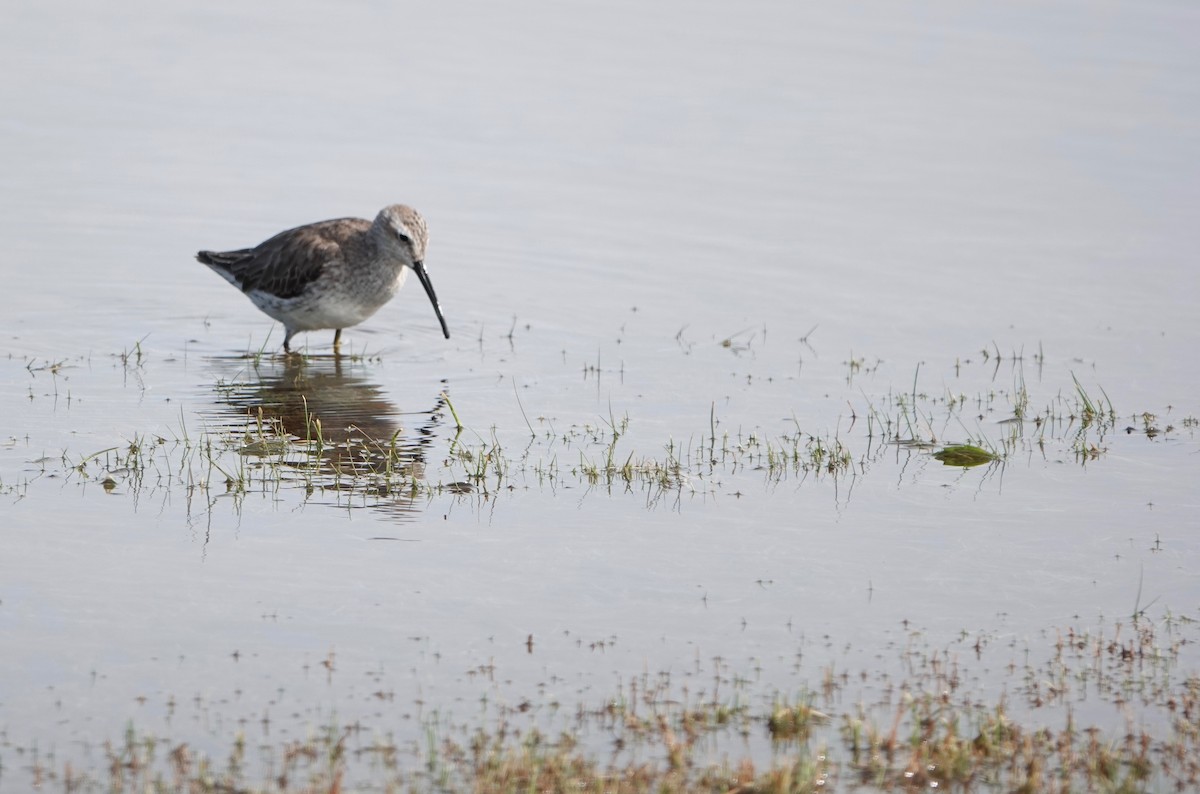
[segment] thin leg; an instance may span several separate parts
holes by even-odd
[[[335,330],[335,334],[333,342],[333,347],[335,351],[339,349],[340,343],[340,337],[342,330],[340,328]]]
[[[291,352],[290,345],[290,341],[296,332],[290,329],[285,329],[285,338],[283,344],[283,348],[286,354]]]

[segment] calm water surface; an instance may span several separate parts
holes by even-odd
[[[95,744],[134,723],[219,752],[233,732],[269,717],[271,736],[300,735],[332,714],[420,738],[420,708],[472,716],[482,699],[598,702],[645,669],[709,681],[722,663],[750,671],[764,694],[816,686],[824,664],[887,670],[878,657],[916,626],[937,646],[987,635],[996,649],[977,671],[980,690],[996,698],[1000,669],[1064,625],[1107,626],[1154,600],[1151,611],[1200,618],[1195,361],[1200,140],[1196,11],[1177,3],[872,5],[833,10],[755,1],[732,13],[722,4],[302,5],[221,3],[22,7],[0,29],[0,172],[5,300],[0,373],[0,761],[33,744],[95,761]],[[282,332],[191,257],[197,249],[249,246],[284,228],[332,216],[367,216],[395,200],[419,207],[432,227],[428,264],[452,330],[447,342],[416,286],[345,337],[353,358],[329,358],[330,332],[309,333],[306,364],[274,358]],[[761,443],[797,434],[844,444],[855,464],[840,472],[772,470]],[[1006,463],[966,470],[941,465],[922,447],[887,443],[878,422],[906,417],[903,437],[940,444],[982,439],[1007,450]],[[243,448],[260,409],[267,424],[303,439],[306,416],[320,417],[334,451],[286,460]],[[683,475],[669,486],[584,473],[612,455],[617,463],[681,461]],[[353,480],[396,443],[396,463],[430,488],[404,494]],[[1108,428],[1081,428],[1075,379],[1119,414]],[[491,449],[507,468],[477,482],[462,455]],[[1019,407],[1062,418],[1054,427],[1011,422]],[[223,483],[238,465],[253,487],[227,494]],[[1119,727],[1123,717],[1096,705],[1092,718]],[[456,441],[444,393],[467,428]],[[207,457],[201,439],[229,443]],[[6,770],[0,790],[24,785]]]

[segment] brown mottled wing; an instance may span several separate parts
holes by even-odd
[[[360,239],[370,228],[370,222],[361,219],[347,218],[315,223],[281,232],[252,249],[227,252],[201,252],[201,261],[225,270],[233,277],[244,292],[259,290],[285,299],[296,297],[321,276],[327,267],[340,265],[344,260],[343,247],[361,245]]]

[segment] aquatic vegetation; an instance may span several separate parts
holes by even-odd
[[[915,787],[957,791],[1131,790],[1184,790],[1200,784],[1200,678],[1178,670],[1183,649],[1198,639],[1195,621],[1171,618],[1088,628],[1066,626],[1026,652],[1026,662],[1009,669],[1009,695],[984,700],[969,684],[973,668],[1005,655],[999,635],[964,635],[961,643],[936,648],[915,631],[895,652],[904,676],[873,686],[867,672],[826,670],[821,689],[791,696],[775,693],[760,707],[755,685],[714,663],[714,688],[697,693],[665,671],[631,678],[604,700],[565,708],[533,693],[515,703],[490,705],[481,716],[458,719],[436,710],[421,717],[423,741],[407,744],[369,724],[328,719],[295,739],[252,738],[241,730],[229,738],[224,755],[209,755],[189,743],[128,726],[123,736],[102,742],[103,768],[78,768],[68,756],[0,743],[0,752],[22,759],[17,774],[38,786],[54,785],[72,791],[320,792],[360,790],[416,792],[436,791],[799,792],[828,786],[831,790],[907,791]],[[1079,721],[1075,709],[1093,701],[1119,708],[1131,698],[1138,701],[1140,717],[1116,733]],[[769,742],[768,760],[756,759],[751,747],[761,739]],[[1050,720],[1038,715],[1054,707]]]
[[[1002,466],[1018,454],[1061,455],[1084,465],[1102,459],[1119,424],[1118,413],[1101,387],[1097,399],[1072,375],[1072,391],[1054,393],[1042,403],[1029,390],[1017,355],[1013,357],[1012,387],[971,395],[946,389],[939,395],[922,391],[918,367],[910,390],[862,397],[862,405],[850,404],[845,426],[832,431],[808,431],[794,415],[786,428],[745,427],[739,420],[722,416],[713,402],[703,427],[687,440],[650,440],[629,411],[562,426],[528,414],[514,394],[529,436],[518,445],[511,429],[472,430],[445,389],[413,428],[379,418],[387,404],[365,387],[363,405],[322,402],[323,369],[304,357],[292,357],[282,375],[259,375],[252,361],[241,379],[217,382],[214,390],[224,408],[200,417],[180,415],[177,429],[163,435],[136,432],[99,450],[62,452],[62,470],[112,491],[186,487],[192,495],[235,495],[234,506],[247,494],[294,489],[305,498],[344,500],[354,495],[378,503],[397,499],[421,501],[472,494],[487,499],[517,487],[555,488],[565,486],[643,492],[648,507],[712,491],[717,483],[738,482],[737,493],[744,493],[749,476],[768,489],[787,481],[857,478],[895,449],[931,456],[951,467]],[[1153,440],[1195,430],[1194,418],[1163,425],[1154,411],[1135,413],[1123,431]],[[30,372],[57,372],[64,364],[29,361]],[[1004,358],[996,351],[984,351],[985,361],[998,366]],[[448,424],[454,435],[442,437],[435,431]],[[368,366],[366,359],[354,359],[353,367]]]
[[[72,791],[684,791],[908,790],[916,786],[965,791],[1134,790],[1192,786],[1200,782],[1200,688],[1190,656],[1196,623],[1161,611],[1158,591],[1139,587],[1122,606],[1125,624],[1062,628],[1059,633],[1019,643],[996,632],[964,632],[959,642],[937,648],[906,626],[906,641],[875,650],[868,668],[828,659],[800,685],[783,691],[757,677],[756,662],[712,662],[711,687],[666,669],[628,680],[607,698],[581,689],[573,702],[539,688],[464,715],[398,704],[391,688],[379,685],[375,721],[325,714],[302,736],[256,735],[245,717],[204,748],[193,737],[131,723],[124,735],[94,740],[103,764],[87,763],[67,748],[48,753],[0,739],[0,771]],[[930,385],[920,366],[908,386],[850,397],[836,422],[824,425],[782,405],[773,419],[746,416],[714,399],[688,419],[681,438],[661,433],[666,423],[623,404],[567,420],[528,413],[514,387],[515,426],[499,427],[453,398],[448,384],[421,410],[400,414],[363,372],[376,364],[353,356],[347,371],[318,358],[244,359],[244,369],[212,386],[212,406],[199,412],[182,409],[169,428],[146,429],[133,420],[89,446],[30,456],[23,476],[0,482],[0,496],[23,501],[48,479],[92,489],[96,499],[131,496],[135,506],[184,495],[188,519],[242,510],[254,499],[266,510],[291,510],[308,505],[393,511],[454,508],[493,512],[526,492],[572,492],[577,501],[635,499],[635,510],[675,510],[686,501],[768,495],[784,489],[832,495],[843,506],[872,477],[895,472],[984,488],[1031,460],[1103,466],[1113,444],[1167,443],[1194,435],[1197,421],[1164,408],[1120,414],[1099,386],[1030,386],[1017,356],[1001,357],[998,350],[983,355],[987,366],[1012,365],[982,390]],[[29,377],[52,379],[32,400],[49,393],[71,362],[29,363]],[[851,377],[869,377],[883,364],[859,357],[848,363]],[[146,361],[136,347],[118,366],[139,375]],[[394,733],[407,720],[420,721],[420,742]],[[488,679],[498,674],[490,658],[465,674]],[[332,654],[319,664],[323,675],[338,675]],[[597,654],[613,647],[607,638],[589,642]],[[735,354],[752,347],[729,337]],[[171,696],[170,712],[187,698]]]
[[[948,446],[934,453],[933,457],[949,466],[959,466],[967,468],[993,462],[998,460],[997,456],[973,445],[966,444]]]

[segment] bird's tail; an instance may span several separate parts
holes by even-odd
[[[208,251],[199,251],[196,255],[196,259],[202,263],[211,267],[229,269],[244,259],[250,254],[252,249],[241,250],[224,252]]]
[[[243,274],[239,272],[239,264],[252,254],[252,249],[244,249],[242,250],[221,252],[209,251],[200,251],[195,255],[198,261],[208,266],[215,272],[237,288],[243,289]]]

